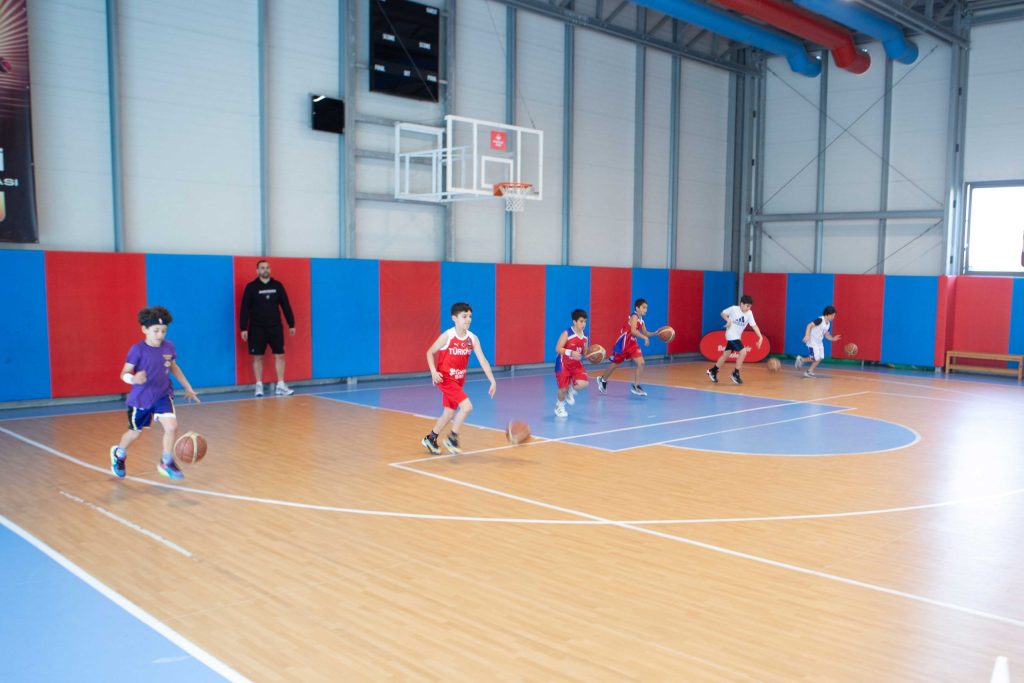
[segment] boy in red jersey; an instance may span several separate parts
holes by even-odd
[[[474,352],[490,383],[489,394],[493,399],[496,389],[496,385],[489,363],[483,354],[478,338],[468,330],[471,323],[472,309],[468,303],[459,302],[452,305],[450,313],[455,326],[442,333],[427,351],[426,356],[433,383],[437,385],[443,396],[444,409],[431,432],[422,439],[421,443],[433,454],[440,454],[440,449],[437,442],[438,434],[448,422],[452,423],[451,430],[443,443],[450,453],[461,453],[457,433],[474,407],[463,389],[470,354]]]
[[[558,417],[568,417],[564,404],[575,405],[575,393],[588,387],[588,377],[582,363],[583,358],[589,348],[589,341],[584,332],[587,321],[586,311],[579,309],[572,311],[572,325],[562,332],[556,344],[556,352],[555,371],[558,393],[554,414]]]
[[[634,311],[629,317],[623,327],[613,349],[611,360],[612,365],[601,375],[597,378],[598,388],[602,395],[606,391],[608,379],[624,360],[632,359],[635,365],[634,372],[634,381],[630,388],[631,393],[640,396],[647,396],[646,391],[639,385],[639,380],[644,368],[643,356],[636,339],[643,338],[645,345],[649,345],[649,335],[645,329],[643,317],[647,313],[648,305],[645,299],[640,298],[635,301]]]

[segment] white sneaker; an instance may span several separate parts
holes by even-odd
[[[262,397],[264,394],[264,388],[262,382],[257,382],[255,386],[255,391],[254,393],[255,397]]]
[[[568,414],[563,404],[557,402],[554,410],[554,414],[558,417],[568,417]]]
[[[565,402],[569,405],[575,405],[575,391],[570,384],[566,397]]]
[[[797,354],[794,365],[798,369],[802,367],[804,363],[804,360],[802,356],[798,355]]]
[[[289,388],[285,382],[281,381],[276,383],[275,392],[278,395],[285,396],[292,395],[295,391]]]
[[[816,374],[810,371],[806,371],[804,374],[805,377],[812,378],[816,378],[817,376]]]

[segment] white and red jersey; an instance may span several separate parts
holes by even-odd
[[[453,326],[445,332],[446,340],[437,353],[437,360],[436,365],[438,370],[446,380],[454,380],[460,384],[464,383],[469,360],[479,342],[473,333],[467,331],[466,336],[461,338],[457,336],[456,330]]]
[[[588,345],[588,337],[585,335],[577,335],[571,326],[566,329],[567,339],[563,349],[577,352],[583,354]],[[555,372],[570,371],[576,371],[583,367],[580,359],[567,357],[564,352],[556,357],[555,368]]]

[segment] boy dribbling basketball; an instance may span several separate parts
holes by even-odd
[[[840,339],[841,335],[834,335],[830,333],[831,322],[836,314],[835,306],[829,305],[824,308],[823,315],[808,323],[805,329],[805,334],[802,340],[807,347],[809,352],[808,357],[812,362],[808,370],[804,373],[804,377],[813,378],[818,376],[813,372],[824,358],[824,339],[835,341]],[[804,356],[797,355],[795,361],[795,368],[801,368],[806,360]]]
[[[643,317],[647,313],[648,305],[646,299],[640,298],[635,301],[634,309],[621,329],[620,334],[614,346],[611,359],[611,365],[597,380],[598,389],[603,395],[606,391],[608,380],[614,371],[627,359],[632,359],[634,363],[634,380],[630,387],[631,393],[640,396],[647,396],[647,392],[638,384],[644,368],[643,354],[637,342],[637,338],[642,338],[646,346],[650,344],[649,335],[645,328]]]
[[[158,306],[143,309],[136,315],[145,339],[131,346],[121,371],[121,379],[132,387],[126,401],[128,408],[129,430],[123,434],[119,443],[110,449],[111,471],[119,478],[125,477],[127,449],[155,419],[163,426],[162,457],[157,469],[162,475],[174,480],[182,479],[183,475],[172,457],[177,425],[173,402],[173,387],[169,375],[174,374],[182,386],[187,400],[199,402],[198,397],[176,362],[176,352],[173,343],[166,339],[167,330],[172,318],[167,308]]]
[[[454,325],[439,336],[426,352],[427,362],[434,383],[442,393],[444,409],[431,432],[422,439],[421,443],[431,454],[440,454],[440,449],[437,442],[439,433],[447,423],[452,422],[451,430],[443,443],[450,453],[456,454],[461,452],[457,433],[474,407],[463,389],[470,354],[474,353],[490,383],[489,394],[493,399],[496,389],[496,385],[489,363],[484,355],[477,337],[469,331],[472,317],[472,309],[468,303],[460,302],[452,305],[451,315]]]
[[[736,366],[732,373],[731,378],[734,384],[743,384],[740,372],[749,348],[743,346],[741,335],[748,325],[757,335],[757,348],[761,347],[764,338],[754,319],[751,309],[753,304],[753,298],[749,295],[743,294],[738,305],[731,306],[723,310],[720,315],[724,319],[726,343],[724,350],[715,364],[707,370],[708,376],[713,383],[718,383],[718,372],[732,353],[737,352]]]
[[[576,392],[588,387],[588,376],[581,361],[589,348],[589,341],[584,332],[587,322],[587,312],[579,308],[572,312],[572,325],[562,332],[556,344],[556,352],[555,371],[558,393],[554,414],[558,417],[567,417],[568,413],[565,408],[566,403],[574,406]]]

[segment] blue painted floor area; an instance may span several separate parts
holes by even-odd
[[[658,444],[729,453],[802,456],[850,454],[893,449],[913,443],[918,435],[901,425],[839,412],[844,407],[819,403],[803,403],[754,397],[737,393],[645,384],[648,397],[632,396],[626,382],[612,381],[604,395],[596,391],[596,383],[578,395],[574,406],[567,406],[569,418],[556,418],[553,413],[556,388],[552,374],[502,379],[494,400],[487,397],[487,381],[471,380],[464,386],[475,408],[467,423],[502,430],[512,418],[528,422],[535,436],[566,441],[604,450],[617,451]],[[322,393],[325,398],[435,418],[442,410],[440,392],[425,379],[421,384]]]
[[[0,617],[0,678],[4,683],[50,681],[125,681],[170,682],[221,681],[225,679],[84,582],[31,544],[0,524],[0,583],[3,587]]]

